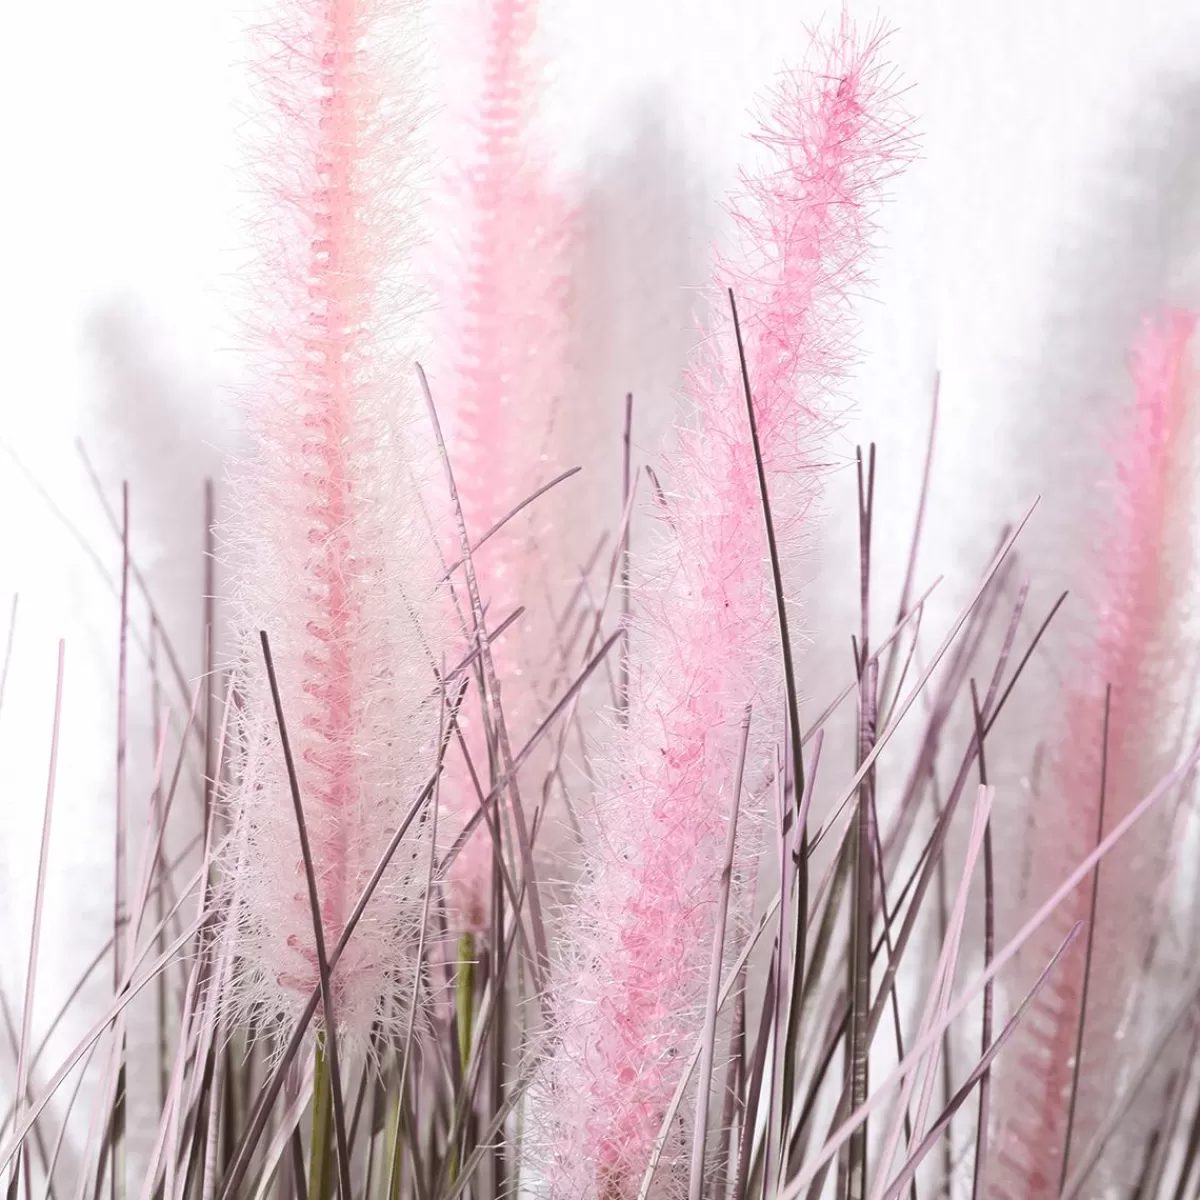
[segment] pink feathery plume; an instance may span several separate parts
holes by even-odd
[[[633,587],[637,605],[626,720],[612,726],[599,754],[596,801],[582,813],[587,873],[572,913],[553,989],[558,1036],[535,1094],[547,1189],[555,1197],[636,1197],[668,1104],[701,1031],[743,713],[754,704],[750,763],[761,785],[774,758],[782,699],[778,626],[753,449],[725,287],[737,295],[772,512],[784,546],[793,551],[809,536],[839,408],[836,398],[854,358],[851,296],[862,287],[883,188],[909,153],[878,31],[861,36],[845,17],[831,38],[816,41],[809,69],[786,76],[772,98],[769,118],[756,139],[769,155],[763,172],[743,179],[743,196],[732,209],[739,235],[738,266],[723,260],[716,273],[709,337],[688,376],[686,392],[696,418],[660,466],[669,494],[656,519],[656,543],[635,566]],[[684,1140],[672,1135],[656,1176],[655,1195],[676,1190],[686,1169]],[[740,860],[733,909],[743,908],[747,871]]]
[[[568,207],[555,188],[532,129],[536,73],[531,43],[537,26],[537,0],[461,0],[456,7],[454,60],[468,77],[452,90],[457,102],[453,133],[460,147],[448,189],[451,206],[446,223],[456,234],[455,261],[439,273],[443,331],[434,352],[444,356],[445,394],[455,414],[451,446],[465,522],[474,542],[546,480],[546,450],[555,406],[561,397],[565,379]],[[504,719],[517,743],[529,735],[547,696],[550,634],[545,617],[550,532],[546,504],[534,505],[505,526],[472,556],[489,629],[494,629],[524,605],[524,614],[494,642],[493,656],[502,691]],[[488,921],[492,840],[483,826],[457,856],[448,882],[452,916],[459,932],[480,932]],[[441,798],[447,837],[452,838],[478,809],[478,792],[464,761],[452,753]],[[463,707],[461,724],[470,756],[486,792],[488,785],[488,741],[481,699],[473,692]]]
[[[1145,324],[1131,358],[1135,396],[1131,418],[1117,445],[1114,513],[1100,555],[1094,641],[1076,660],[1066,701],[1063,736],[1032,822],[1028,904],[1036,906],[1094,848],[1099,838],[1102,771],[1104,775],[1104,832],[1111,830],[1169,768],[1161,702],[1179,677],[1178,650],[1170,644],[1178,565],[1172,552],[1187,398],[1186,357],[1197,319],[1192,313],[1172,312]],[[1101,862],[1074,1122],[1068,1115],[1087,962],[1082,939],[1057,968],[1021,1026],[997,1079],[996,1106],[1002,1125],[989,1170],[989,1196],[1025,1200],[1058,1196],[1069,1122],[1071,1126],[1069,1166],[1079,1160],[1111,1104],[1122,1055],[1120,1029],[1146,949],[1146,904],[1165,860],[1161,825],[1144,825],[1136,841],[1127,840]],[[1036,978],[1075,923],[1091,920],[1091,883],[1084,883],[1059,908],[1028,946],[1026,973]],[[1106,690],[1110,689],[1107,752],[1103,741]]]
[[[312,851],[324,944],[331,952],[369,878],[435,765],[441,706],[436,680],[452,627],[439,594],[440,559],[420,495],[426,466],[436,466],[413,385],[412,347],[404,345],[405,323],[417,306],[410,261],[418,228],[412,176],[420,164],[415,5],[391,0],[278,0],[272,23],[262,30],[261,77],[269,105],[263,133],[263,271],[252,338],[257,376],[246,399],[254,452],[235,482],[240,512],[227,534],[240,650],[237,685],[242,702],[236,780],[227,797],[233,831],[229,852],[231,930],[240,964],[234,1003],[268,1021],[295,1018],[318,979],[314,925],[286,768],[258,632],[269,633]],[[353,1041],[364,1039],[374,1022],[399,1021],[401,1001],[411,991],[428,851],[427,819],[414,822],[345,950],[333,978],[336,1026]]]

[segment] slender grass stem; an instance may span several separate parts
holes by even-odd
[[[326,1051],[325,1035],[323,1031],[317,1034],[314,1056],[313,1122],[311,1139],[308,1181],[308,1192],[311,1200],[326,1200],[329,1195],[331,1150],[332,1146],[332,1089]]]

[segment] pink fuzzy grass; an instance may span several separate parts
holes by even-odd
[[[454,414],[451,449],[467,531],[475,542],[547,479],[547,447],[555,411],[566,383],[567,265],[571,221],[568,205],[555,184],[533,128],[538,62],[533,48],[538,16],[536,0],[462,0],[453,7],[456,44],[452,61],[455,167],[448,185],[447,225],[458,232],[452,261],[439,271],[442,335],[436,348],[447,385],[439,388]],[[546,596],[556,572],[547,504],[543,502],[510,521],[471,557],[491,629],[524,605],[523,616],[494,642],[492,653],[503,694],[505,721],[519,741],[530,733],[550,690]],[[447,881],[452,920],[461,931],[479,932],[487,926],[492,845],[485,826],[461,850]],[[465,763],[456,752],[450,756],[442,797],[446,836],[452,839],[478,808],[478,793]],[[486,723],[478,694],[471,694],[460,721],[475,769],[487,791],[489,759]]]
[[[1029,902],[1035,906],[1098,841],[1102,769],[1105,777],[1104,830],[1112,829],[1165,770],[1164,706],[1180,673],[1178,648],[1170,643],[1179,581],[1172,534],[1179,517],[1178,485],[1188,393],[1187,355],[1197,320],[1192,313],[1174,311],[1146,322],[1132,352],[1131,367],[1135,396],[1129,423],[1116,444],[1116,487],[1097,588],[1094,643],[1073,666],[1064,719],[1065,729],[1033,820]],[[1001,1065],[995,1103],[1004,1123],[990,1173],[988,1195],[1026,1200],[1058,1195],[1067,1135],[1077,1033],[1086,984],[1087,1006],[1071,1145],[1074,1160],[1084,1151],[1108,1108],[1124,1057],[1118,1036],[1125,1008],[1143,964],[1146,904],[1164,860],[1163,826],[1151,824],[1105,859],[1101,867],[1090,968],[1081,941],[1050,979]],[[1091,887],[1082,884],[1038,931],[1026,952],[1031,971],[1043,965],[1075,923],[1091,921]],[[1106,691],[1111,687],[1107,749],[1103,738]]]
[[[258,374],[246,404],[256,451],[236,481],[239,513],[228,534],[240,652],[237,685],[243,701],[236,780],[227,798],[234,833],[229,850],[231,921],[240,962],[236,999],[266,1020],[294,1018],[317,980],[314,929],[279,736],[258,643],[259,628],[270,635],[313,855],[325,945],[336,944],[358,895],[434,763],[439,716],[435,671],[443,653],[436,544],[421,502],[422,474],[434,461],[417,436],[419,417],[403,323],[416,309],[409,261],[415,241],[412,176],[420,163],[410,47],[417,30],[413,6],[375,0],[279,0],[274,23],[262,31],[261,77],[270,106],[263,138],[262,276],[252,343]],[[422,823],[395,856],[332,979],[337,1023],[351,1038],[364,1039],[373,1022],[395,1023],[415,965],[415,938],[428,855]]]
[[[556,978],[558,1040],[539,1090],[548,1188],[554,1197],[635,1197],[669,1102],[701,1030],[712,945],[743,711],[755,705],[749,779],[760,789],[775,753],[781,690],[777,619],[750,433],[724,288],[732,287],[738,297],[762,453],[777,529],[789,554],[805,543],[822,490],[839,389],[854,360],[851,296],[861,288],[882,189],[910,153],[879,31],[859,34],[845,17],[831,37],[815,42],[809,69],[785,77],[771,100],[770,116],[757,138],[771,158],[767,171],[743,179],[743,196],[732,208],[740,246],[717,267],[709,337],[687,379],[687,395],[696,417],[660,470],[669,490],[656,522],[656,543],[635,566],[632,586],[639,613],[635,624],[626,721],[611,728],[599,755],[596,800],[582,812],[587,869]],[[670,1139],[656,1189],[672,1188],[686,1167],[687,1139]],[[747,855],[740,855],[733,909],[743,908]]]

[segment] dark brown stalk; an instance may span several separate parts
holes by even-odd
[[[1068,1174],[1071,1145],[1079,1088],[1090,976],[1092,967],[1100,869],[1099,861],[1093,870],[1089,909],[1084,970],[1078,1019],[1062,1161],[1059,1182],[1059,1193],[1064,1190]],[[1106,685],[1103,722],[1101,772],[1096,841],[1097,846],[1102,842],[1107,788],[1109,733],[1111,703],[1111,685]]]
[[[130,572],[132,580],[142,594],[151,620],[158,628],[171,671],[172,677],[181,699],[187,702],[191,693],[191,686],[178,654],[158,611],[146,580],[131,553],[130,560]],[[112,579],[100,558],[80,531],[70,521],[45,490],[1,442],[0,447],[6,450],[57,519],[79,545],[116,597],[120,595],[118,583]],[[87,474],[111,529],[119,539],[122,535],[121,521],[105,493],[103,486],[82,442],[77,440],[76,445]],[[202,729],[197,725],[192,731],[198,747],[202,747]],[[135,627],[129,631],[140,646]]]
[[[62,709],[65,655],[65,641],[58,642],[55,698],[51,737],[51,746],[36,878],[33,916],[28,957],[19,1046],[17,1052],[15,1122],[19,1120],[21,1107],[28,1098],[30,1034],[33,1017],[40,947],[41,928],[44,905],[57,772]],[[17,1158],[9,1186],[9,1196],[15,1199],[23,1165],[26,1190],[31,1186],[27,1153]],[[46,1163],[45,1148],[39,1135],[37,1141],[42,1164]]]
[[[291,749],[267,631],[261,629],[260,637],[292,798],[309,897],[320,980],[321,999],[324,1012],[324,1039],[329,1061],[329,1084],[332,1094],[339,1187],[342,1200],[351,1200],[348,1141],[347,1137],[330,964],[326,948],[314,862],[312,856],[297,775]],[[310,1180],[310,1189],[316,1189],[317,1200],[324,1200],[324,1180]],[[321,1098],[314,1095],[314,1110]]]
[[[1072,1173],[1061,1192],[1061,1200],[1073,1200],[1082,1194],[1083,1189],[1109,1141],[1118,1128],[1162,1057],[1167,1047],[1186,1023],[1195,1019],[1196,1007],[1200,997],[1200,970],[1191,975],[1172,1010],[1164,1017],[1153,1043],[1117,1098],[1085,1151],[1079,1164]]]
[[[167,1020],[167,979],[165,973],[155,984],[155,1015],[157,1031],[158,1097],[160,1111],[165,1106],[170,1072],[170,1053]],[[161,684],[158,676],[157,651],[158,638],[156,622],[152,619],[149,639],[151,688],[151,736],[156,755],[163,733],[160,710],[161,700]],[[160,774],[156,773],[151,801],[155,826],[159,829],[165,828],[164,801]],[[165,887],[154,888],[154,912],[157,923],[162,926],[166,908]],[[152,878],[160,878],[164,867],[160,848],[155,854],[152,870]],[[156,951],[161,954],[165,944],[165,929],[156,940]]]
[[[212,479],[205,479],[204,484],[204,590],[203,601],[204,699],[203,733],[204,737],[204,816],[206,828],[212,819],[213,802],[216,784],[215,769],[217,749],[215,733],[216,705],[216,692],[213,686],[216,670],[216,594],[215,493]]]
[[[896,1200],[904,1186],[915,1173],[921,1161],[941,1136],[956,1112],[966,1100],[976,1085],[990,1070],[993,1060],[1009,1039],[1078,932],[1077,924],[1069,933],[993,1044],[987,1048],[982,1058],[933,1124],[884,1194],[883,1200]]]
[[[1197,1049],[1200,1044],[1200,1031],[1193,1020],[1191,1032],[1186,1051],[1180,1058],[1181,1065],[1175,1069],[1168,1083],[1165,1117],[1162,1123],[1162,1136],[1156,1140],[1155,1152],[1150,1158],[1144,1190],[1140,1192],[1140,1200],[1150,1200],[1162,1194],[1162,1185],[1173,1149],[1178,1145],[1178,1134],[1184,1101],[1190,1085],[1190,1068],[1196,1060]]]
[[[743,969],[739,982],[730,1037],[730,1051],[726,1077],[720,1132],[715,1161],[710,1193],[712,1200],[726,1200],[733,1129],[744,1121],[745,1103],[744,1089],[746,1072],[745,1063],[747,1037],[745,1015],[745,973]]]
[[[889,965],[873,1006],[869,1026],[872,1036],[881,1018],[886,997],[884,992],[891,987],[902,956],[910,939],[926,893],[932,881],[948,832],[950,821],[956,809],[979,746],[977,738],[973,735],[942,813],[936,823],[930,850],[918,879],[915,891],[906,913],[897,942],[897,957]],[[999,660],[985,700],[984,712],[987,717],[984,727],[984,735],[988,733],[1009,698],[1016,683],[1065,597],[1065,592],[1052,608],[1016,667],[1013,678],[996,701],[996,697],[1005,660],[1004,656]]]
[[[754,1135],[771,1031],[775,1020],[776,972],[778,964],[777,942],[767,977],[762,1010],[757,1030],[755,1051],[746,1092],[746,1101],[739,1141],[738,1164],[732,1200],[747,1200],[750,1168],[753,1154]]]
[[[475,553],[526,508],[552,489],[581,471],[582,467],[577,466],[566,469],[541,486],[537,488],[501,517],[470,545],[470,553]],[[450,563],[446,568],[442,578],[443,582],[448,581],[455,572],[465,564],[465,558],[459,558]]]
[[[432,424],[446,478],[459,535],[472,614],[480,650],[480,663],[484,685],[484,699],[493,724],[520,855],[523,879],[528,883],[526,894],[535,953],[530,963],[536,992],[544,1010],[548,1003],[546,984],[549,967],[549,952],[527,819],[520,793],[516,765],[503,712],[499,682],[490,648],[483,634],[485,623],[482,603],[472,557],[470,545],[453,470],[443,436],[438,415],[424,370],[418,363],[415,368]]]
[[[121,537],[122,546],[117,713],[116,803],[115,816],[113,975],[114,995],[119,993],[123,977],[125,927],[127,922],[125,889],[127,809],[126,784],[130,549],[129,485],[123,481]],[[113,1200],[123,1198],[125,1187],[124,1173],[125,1159],[124,1141],[125,1125],[125,1039],[123,1022],[119,1022],[118,1070],[111,1122],[111,1159],[110,1194]]]
[[[461,1070],[461,1081],[456,1090],[450,1114],[450,1130],[463,1130],[477,1093],[482,1066],[485,1060],[484,1041],[489,1031],[494,1027],[500,994],[503,990],[503,975],[499,979],[491,980],[481,1002],[478,1021],[479,1037],[474,1040],[465,1070]],[[482,1163],[489,1144],[486,1140],[478,1141],[465,1153],[460,1153],[457,1183],[465,1184],[466,1161],[473,1162],[472,1171]],[[446,1155],[434,1181],[434,1189],[438,1193],[451,1182],[452,1155]],[[514,947],[518,931],[516,919],[505,938],[504,945],[504,961],[506,965]],[[500,1110],[506,1111],[507,1100]],[[525,889],[525,883],[521,884],[521,894]]]
[[[703,1032],[689,1183],[689,1200],[702,1200],[705,1178],[705,1154],[716,1040],[716,1031],[726,930],[733,871],[738,821],[751,719],[751,708],[747,706],[743,718],[723,867],[720,879],[718,906]]]
[[[868,1024],[868,1039],[872,1040],[881,1019],[901,961],[910,940],[948,834],[949,824],[963,790],[978,747],[977,739],[973,734],[946,805],[936,823],[930,846],[902,923],[895,950],[890,959],[871,1011]],[[1006,656],[1002,655],[993,676],[985,705],[988,721],[984,728],[985,734],[1002,709],[1041,638],[1065,597],[1065,593],[1053,607],[1034,637],[1030,646],[1018,664],[1012,680],[996,702],[994,709],[990,708],[997,693]],[[830,1125],[828,1137],[850,1114],[848,1087],[844,1087]],[[819,1196],[828,1167],[822,1167],[817,1173],[809,1193],[811,1200]],[[1000,550],[1003,556],[1015,537],[1015,532]],[[991,578],[999,564],[995,562],[987,578]]]
[[[570,708],[588,679],[622,637],[618,632],[610,635],[567,691],[559,699],[516,756],[515,767],[519,770],[533,750],[562,714]],[[504,795],[507,779],[507,773],[500,778],[480,804],[479,808],[466,823],[439,864],[439,878],[444,875],[481,821],[487,819]]]
[[[986,1171],[990,1109],[991,1073],[989,1062],[980,1076],[979,1097],[972,1190],[973,1200],[980,1198]],[[991,966],[995,945],[995,888],[991,820],[989,813],[989,821],[984,836],[984,970]],[[970,683],[973,713],[978,747],[979,779],[981,786],[988,786],[985,747],[985,732],[976,684],[973,678]],[[984,990],[982,1008],[981,1049],[985,1055],[991,1042],[994,1014],[994,985],[989,981]]]
[[[1200,1102],[1197,1102],[1189,1130],[1183,1161],[1179,1170],[1179,1176],[1172,1200],[1184,1200],[1188,1193],[1188,1185],[1191,1179],[1194,1167],[1200,1156]]]
[[[621,627],[625,632],[618,661],[618,678],[616,711],[620,720],[626,719],[628,704],[629,670],[629,633],[631,596],[630,591],[631,531],[629,522],[625,522],[621,542],[620,590],[621,598]],[[632,445],[633,393],[626,394],[622,446],[622,509],[628,508],[631,500],[633,484],[632,467]]]
[[[1009,571],[1007,560],[996,572],[971,615],[963,635],[950,658],[946,671],[935,693],[919,748],[911,767],[895,820],[884,841],[885,860],[889,869],[894,869],[924,798],[924,789],[932,776],[934,764],[941,749],[943,732],[969,676],[999,604]],[[1014,637],[1024,601],[1019,598],[1010,621],[1008,636]],[[899,699],[898,694],[889,710],[888,722]],[[1006,534],[998,544],[1002,548],[1010,534]],[[1008,655],[1003,651],[1000,658],[1006,661]]]
[[[938,856],[936,875],[937,944],[944,945],[949,931],[950,909],[949,884],[945,854]],[[951,1030],[947,1027],[943,1039],[940,1058],[940,1066],[944,1103],[949,1104],[953,1093],[952,1050]],[[935,821],[940,817],[942,807],[936,770],[931,773],[930,789]],[[950,1139],[942,1139],[943,1161],[943,1176],[947,1181],[951,1178],[952,1168]],[[911,1138],[907,1141],[911,1146]]]
[[[799,715],[799,695],[790,635],[782,569],[756,418],[744,343],[733,289],[728,289],[728,296],[734,329],[771,569],[784,679],[793,798],[798,834],[796,865],[796,908],[790,937],[792,958],[791,1003],[783,1028],[784,1036],[783,1074],[779,1128],[785,1131],[790,1127],[794,1088],[796,1047],[799,1039],[807,953],[809,844],[803,798],[806,793],[802,733]],[[785,820],[783,831],[785,837],[789,827]],[[786,965],[781,959],[781,972]]]
[[[915,577],[916,566],[922,535],[932,472],[937,427],[940,392],[940,371],[935,377],[931,400],[930,422],[917,509],[895,624],[899,625],[908,614],[908,606]],[[898,646],[894,646],[888,658],[880,688],[880,694],[884,699],[889,695]]]
[[[851,1110],[864,1105],[868,1092],[869,1043],[866,1022],[870,1007],[871,927],[874,908],[874,870],[872,861],[875,839],[873,822],[875,773],[873,766],[862,776],[852,838],[852,890],[848,993],[850,998],[850,1018],[847,1044]],[[870,447],[867,485],[864,490],[862,452],[857,453],[860,560],[860,643],[856,656],[860,684],[858,758],[859,768],[867,761],[874,747],[877,711],[877,671],[874,661],[869,659],[869,620],[871,541],[875,472],[875,446]],[[861,1124],[847,1144],[847,1200],[863,1200],[866,1190],[867,1168],[868,1122]]]

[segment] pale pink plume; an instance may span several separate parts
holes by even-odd
[[[549,478],[547,452],[553,416],[564,389],[569,210],[553,181],[533,125],[538,73],[533,45],[538,13],[537,0],[455,0],[451,29],[455,43],[446,68],[452,80],[451,166],[443,221],[455,245],[437,273],[441,305],[440,330],[434,346],[434,391],[454,413],[450,448],[468,533],[474,542]],[[496,628],[523,604],[525,614],[492,645],[507,727],[518,746],[532,731],[550,687],[550,630],[546,615],[546,592],[554,570],[549,519],[555,507],[552,496],[509,522],[472,556],[489,629]],[[457,857],[448,880],[452,919],[460,931],[480,931],[488,921],[492,841],[483,825]],[[458,749],[451,751],[441,802],[447,839],[452,839],[478,808],[478,793]],[[461,711],[465,740],[485,793],[489,785],[489,755],[481,697],[472,688]]]
[[[1184,665],[1173,639],[1180,566],[1173,551],[1185,499],[1180,490],[1188,375],[1186,357],[1197,319],[1191,313],[1171,312],[1144,325],[1132,355],[1131,370],[1135,395],[1130,418],[1117,439],[1115,503],[1098,554],[1093,641],[1071,662],[1061,738],[1030,827],[1032,841],[1027,905],[1030,913],[1098,843],[1106,688],[1111,688],[1104,817],[1104,831],[1111,830],[1168,770],[1172,748],[1168,714]],[[1086,961],[1082,937],[1054,972],[1001,1061],[993,1104],[1003,1124],[990,1156],[989,1196],[1028,1200],[1059,1196]],[[1102,861],[1076,1108],[1071,1136],[1071,1163],[1078,1162],[1113,1100],[1125,1056],[1119,1036],[1123,1015],[1144,968],[1149,902],[1166,860],[1162,825],[1144,824],[1136,841],[1129,840]],[[1036,977],[1074,924],[1091,920],[1091,882],[1082,884],[1037,933],[1023,958],[1025,976]]]
[[[784,548],[792,556],[810,535],[830,453],[829,435],[841,410],[839,391],[855,358],[851,298],[862,287],[883,188],[910,153],[878,31],[862,35],[844,18],[832,36],[814,43],[809,69],[785,76],[771,99],[768,121],[756,136],[768,159],[761,172],[744,178],[741,197],[732,207],[740,244],[717,269],[709,312],[710,334],[686,380],[693,419],[658,469],[668,495],[654,522],[655,542],[635,564],[632,587],[637,609],[626,720],[612,725],[599,751],[595,803],[582,805],[586,869],[553,982],[558,1034],[535,1093],[536,1139],[543,1139],[541,1170],[551,1196],[631,1200],[637,1193],[665,1112],[700,1034],[743,712],[754,704],[749,776],[760,789],[775,758],[782,704],[779,635],[759,490],[726,288],[737,296],[772,508]],[[674,1191],[686,1180],[687,1136],[671,1137],[656,1178],[655,1196]],[[747,856],[739,858],[733,908],[744,912]]]
[[[436,465],[415,383],[405,328],[418,302],[410,262],[418,230],[413,175],[420,168],[417,5],[395,0],[279,0],[262,38],[259,66],[269,107],[262,136],[261,275],[251,349],[258,372],[246,399],[255,452],[236,477],[239,514],[227,534],[239,641],[240,757],[228,801],[233,834],[228,855],[233,933],[240,962],[235,1001],[268,1021],[295,1017],[317,981],[314,929],[289,786],[259,640],[262,628],[271,640],[312,850],[326,947],[332,950],[364,885],[436,763],[440,701],[436,680],[452,628],[438,596],[441,565],[419,490],[427,467]],[[351,1040],[362,1040],[376,1019],[388,1025],[411,990],[429,844],[426,820],[414,823],[335,970],[335,1023]]]

